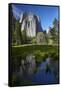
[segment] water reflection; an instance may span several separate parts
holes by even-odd
[[[36,66],[35,56],[31,54],[32,55],[27,55],[26,58],[26,60],[23,60],[22,58],[21,62],[20,71],[18,71],[22,74],[20,75],[27,74],[33,74],[34,70],[35,70]]]
[[[58,64],[58,60],[56,60],[54,61],[52,57],[48,57],[41,63],[40,63],[37,65],[35,57],[36,56],[32,54],[28,54],[25,59],[22,59],[20,60],[19,69],[16,73],[17,74],[15,74],[17,78],[19,78],[20,85],[24,85],[22,84],[26,85],[26,84],[25,80],[26,81],[32,82],[29,84],[33,84],[31,85],[36,84],[52,84],[59,83],[58,80],[59,82],[58,76],[59,78]]]

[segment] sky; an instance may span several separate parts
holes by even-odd
[[[42,25],[43,30],[47,30],[49,27],[53,27],[53,21],[55,17],[58,21],[59,19],[59,13],[58,6],[53,7],[55,6],[48,6],[36,5],[38,6],[34,5],[30,5],[16,4],[12,4],[13,14],[17,20],[18,18],[19,20],[21,13],[26,12],[30,12],[38,16],[39,16],[40,21],[41,23],[41,27]]]

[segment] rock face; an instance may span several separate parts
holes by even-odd
[[[40,18],[32,13],[27,12],[29,13],[24,12],[26,13],[21,14],[20,19],[21,27],[21,31],[26,30],[26,35],[29,37],[35,37],[38,31],[43,31],[39,20],[39,19]]]
[[[13,41],[13,45],[27,44],[44,44],[45,40],[45,38],[41,24],[39,17],[32,13],[28,12],[29,13],[25,12],[23,13],[21,13],[20,18],[20,19],[15,21],[15,27],[13,33],[13,38],[12,36],[13,40],[11,41]],[[39,34],[40,33],[42,34]]]
[[[42,45],[47,44],[45,36],[43,32],[38,32],[37,35],[36,40],[37,38],[37,44],[44,44]]]

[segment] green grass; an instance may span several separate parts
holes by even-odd
[[[12,54],[11,52],[12,56],[21,56],[19,55],[23,56],[21,55],[26,55],[30,53],[36,54],[39,53],[40,55],[44,55],[45,54],[58,52],[58,46],[54,45],[21,45],[17,46],[12,46],[12,50],[11,48],[12,52]]]
[[[54,45],[20,45],[20,46],[12,46],[12,53],[11,53],[12,55],[11,56],[12,56],[12,58],[18,58],[14,60],[14,59],[12,59],[14,63],[16,62],[18,64],[21,62],[22,59],[26,60],[26,57],[28,54],[32,54],[35,55],[35,60],[36,60],[36,63],[40,64],[39,63],[42,63],[43,60],[45,60],[45,58],[47,58],[50,55],[52,58],[54,58],[54,60],[58,59],[59,56],[58,56],[58,46],[55,45],[55,46]],[[19,58],[19,59],[18,59]],[[16,60],[16,61],[15,61]]]

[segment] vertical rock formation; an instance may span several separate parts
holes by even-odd
[[[42,44],[43,42],[43,45],[45,41],[46,43],[45,38],[41,24],[40,20],[38,16],[30,12],[23,12],[25,13],[21,13],[20,18],[20,20],[16,20],[15,25],[15,29],[14,38],[14,42],[15,40],[17,45],[22,44],[31,44],[29,43],[33,44],[37,43],[38,44]]]
[[[21,30],[23,30],[21,31],[26,30],[26,35],[29,37],[35,37],[38,31],[42,31],[42,26],[41,28],[40,22],[38,16],[37,16],[32,13],[28,13],[24,12],[26,13],[21,14],[20,21],[21,24],[22,22]]]

